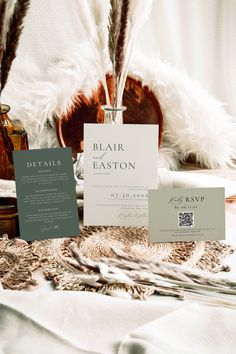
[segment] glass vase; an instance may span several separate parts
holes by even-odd
[[[102,107],[101,107],[104,112],[104,123],[107,124],[123,124],[123,113],[126,109],[126,107],[124,106],[119,106],[121,107],[103,105]]]

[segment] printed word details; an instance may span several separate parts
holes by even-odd
[[[22,151],[14,151],[14,163],[16,179],[17,200],[19,216],[20,230],[21,237],[28,240],[58,237],[75,236],[79,234],[79,224],[75,190],[75,184],[72,166],[72,156],[70,148],[60,148],[56,149],[49,149]]]

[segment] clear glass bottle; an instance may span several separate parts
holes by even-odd
[[[105,116],[104,117],[104,123],[107,124],[123,124],[123,112],[128,108],[124,106],[118,107],[114,106],[108,106],[104,105],[101,107],[104,112]]]

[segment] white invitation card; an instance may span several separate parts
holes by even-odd
[[[84,225],[130,226],[148,226],[148,189],[153,188],[157,188],[157,164],[158,142],[158,125],[143,125],[123,124],[119,125],[107,124],[84,124]]]

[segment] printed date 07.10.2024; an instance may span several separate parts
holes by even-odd
[[[124,200],[124,199],[128,200],[127,199],[131,200],[135,199],[136,200],[140,199],[144,200],[148,198],[148,194],[146,193],[111,193],[110,195],[110,199]]]

